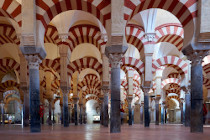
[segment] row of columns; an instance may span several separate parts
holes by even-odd
[[[203,132],[203,118],[202,114],[203,104],[203,92],[202,88],[203,84],[202,85],[203,80],[202,73],[202,65],[201,65],[203,57],[205,56],[205,52],[201,51],[196,51],[188,57],[192,60],[191,75],[191,105],[190,110],[189,107],[189,97],[190,95],[186,94],[186,98],[185,109],[186,107],[185,116],[185,125],[189,127],[189,110],[191,115],[190,116],[191,120],[195,120],[190,122],[191,132]],[[107,53],[107,57],[108,55],[111,65],[111,87],[110,85],[111,93],[111,113],[110,132],[120,132],[120,69],[121,59],[126,50],[126,47],[120,46],[113,46],[116,48],[110,47],[106,47]],[[31,120],[31,132],[41,132],[40,126],[39,107],[40,103],[39,90],[39,65],[41,62],[41,58],[37,55],[25,55],[26,59],[28,60],[29,70],[29,84],[30,90],[29,88],[30,102],[30,110]],[[67,127],[69,126],[68,100],[68,96],[69,90],[68,84],[63,84],[65,82],[69,79],[65,79],[62,84],[62,79],[61,82],[61,88],[63,95],[63,110],[64,126]],[[150,87],[143,87],[144,95],[144,123],[145,127],[149,127],[150,120],[149,119],[149,96],[148,94]],[[61,55],[61,64],[66,67],[67,65],[67,56]],[[24,111],[25,123],[26,126],[28,124],[27,120],[28,116],[27,111]],[[156,114],[160,114],[159,113],[159,104],[157,99],[156,108]],[[104,103],[103,108],[106,110],[107,101],[104,94]],[[24,110],[28,107],[25,100]],[[77,117],[75,117],[75,124],[78,124]],[[63,68],[63,73],[67,72],[66,68]],[[156,118],[156,124],[160,124],[158,123],[159,118]],[[77,104],[75,101],[75,108],[77,108]],[[77,114],[77,109],[75,109],[75,114]],[[25,90],[27,94],[27,90],[28,89],[22,89]],[[27,95],[24,98],[28,99]],[[159,117],[159,115],[156,115],[156,117]],[[106,123],[104,120],[104,126]],[[107,115],[103,115],[106,117],[107,117]],[[62,65],[61,70],[62,72]],[[60,76],[65,77],[66,76]]]

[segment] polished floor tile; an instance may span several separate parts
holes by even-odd
[[[51,127],[46,125],[42,127],[42,133],[30,133],[29,128],[23,128],[17,125],[10,125],[0,126],[0,140],[210,140],[210,127],[206,126],[204,129],[204,133],[190,133],[188,128],[181,125],[162,125],[156,126],[153,124],[148,128],[144,128],[143,125],[137,125],[129,126],[125,123],[122,127],[122,132],[115,134],[109,134],[109,128],[104,127],[97,124],[91,125],[81,125],[75,126],[71,124],[69,128],[65,128],[60,125],[56,125]]]

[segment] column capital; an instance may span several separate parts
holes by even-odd
[[[148,92],[149,92],[151,87],[149,87],[141,86],[142,91],[143,89],[144,94],[148,94]]]
[[[181,89],[182,90],[186,93],[185,94],[191,93],[190,92],[191,89],[190,86],[182,86]]]
[[[35,54],[30,54],[32,55],[25,55],[26,60],[28,61],[29,69],[39,69],[39,65],[42,61],[40,57],[39,56]]]
[[[70,87],[66,86],[60,86],[60,88],[63,94],[68,94],[70,90]]]
[[[80,100],[78,99],[80,98],[76,97],[71,98],[73,99],[74,104],[78,104],[76,103]]]
[[[155,100],[155,101],[159,101],[161,98],[161,96],[160,95],[156,95]]]
[[[109,94],[110,89],[109,86],[102,86],[102,88],[101,88],[104,94],[105,95]]]
[[[197,65],[201,65],[204,57],[208,55],[209,54],[209,50],[193,50],[192,52],[187,55],[187,57],[191,62],[192,66]]]
[[[132,101],[133,100],[133,96],[131,96],[127,95],[127,100],[130,105]]]
[[[99,99],[101,103],[103,102],[104,98],[104,96],[99,96]]]
[[[69,34],[67,33],[60,33],[59,35],[59,39],[60,38],[62,42],[66,42],[67,38],[68,40]]]
[[[119,54],[115,53],[117,54],[109,54],[109,63],[110,63],[112,68],[120,68],[122,64],[122,62],[123,54]]]
[[[153,42],[155,39],[156,33],[146,33],[145,32],[144,37],[147,41],[148,42]]]
[[[127,46],[117,45],[113,45],[109,47],[106,47],[105,49],[105,53],[108,58],[109,58],[109,62],[110,62],[112,68],[120,68],[121,64],[122,64],[122,60],[123,56],[127,50],[128,47]]]

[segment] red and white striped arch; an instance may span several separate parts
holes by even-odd
[[[127,93],[128,89],[128,83],[126,79],[125,78],[122,82],[121,80],[121,86],[124,87],[124,88]]]
[[[127,75],[128,71],[137,71],[135,70],[131,67],[122,65],[121,67],[121,71],[122,69],[125,73],[125,77]],[[110,74],[111,76],[111,72],[110,70]],[[111,68],[111,63],[110,66]]]
[[[133,58],[134,57],[123,57],[122,60],[122,64],[123,62],[122,66],[127,66],[131,67],[136,70],[139,74],[140,75],[142,75],[144,72],[144,64],[141,60]]]
[[[154,80],[153,83],[152,89],[155,91],[156,89],[156,82]]]
[[[182,81],[176,78],[169,78],[164,80],[163,80],[161,84],[161,88],[164,88],[167,84],[171,84],[172,83],[180,85],[181,82]]]
[[[132,45],[136,47],[137,48],[139,52],[141,57],[142,57],[143,54],[144,56],[144,42],[146,41],[144,37],[145,32],[144,31],[142,27],[136,25],[130,24],[129,23],[126,27],[126,35],[127,43]]]
[[[102,46],[105,46],[106,42],[105,43],[101,36],[101,32],[99,28],[95,26],[91,25],[86,25],[86,24],[84,25],[77,25],[71,28],[70,27],[69,33],[69,37],[65,40],[67,41],[63,42],[62,41],[59,37],[58,31],[57,31],[56,27],[49,25],[47,28],[45,35],[45,43],[51,43],[55,44],[59,46],[59,45],[64,44],[68,46],[72,52],[79,44],[88,43],[92,44],[98,48],[100,52],[100,50]]]
[[[85,58],[78,59],[72,62],[67,66],[68,70],[68,72],[67,70],[68,75],[72,76],[72,75],[75,71],[79,71],[79,72],[84,69],[88,68],[93,69],[99,73],[100,76],[102,73],[102,65],[99,61],[98,63],[98,60],[92,57],[83,57]]]
[[[40,82],[40,87],[46,88],[46,78],[44,77],[45,78],[41,81]]]
[[[78,84],[78,88],[79,92],[84,86],[88,86],[86,87],[89,88],[100,89],[101,85],[101,83],[98,78],[99,77],[93,74],[89,74],[85,76],[83,80],[84,81],[82,81]]]
[[[71,51],[78,45],[84,43],[90,43],[97,47],[99,50],[99,51],[101,50],[101,46],[105,46],[106,44],[102,38],[100,29],[98,27],[91,25],[79,25],[72,27],[69,31],[70,35],[67,41],[70,45],[70,49]]]
[[[175,56],[167,56],[163,57],[153,61],[152,66],[152,71],[154,74],[156,70],[161,66],[167,65],[168,66],[173,67],[178,70],[178,71],[181,75],[186,74],[187,74],[188,70],[188,64],[183,60]],[[181,69],[177,69],[178,66]]]
[[[141,89],[134,89],[134,94],[140,98],[143,93]]]
[[[180,96],[169,96],[165,99],[167,100],[168,100],[168,101],[172,99],[176,99],[180,104],[181,100],[179,97]]]
[[[210,63],[208,64],[207,64],[203,66],[203,70],[207,75],[208,78],[210,78],[209,75],[210,77]]]
[[[3,58],[5,59],[0,59],[0,70],[1,72],[6,73],[9,71],[14,70],[18,72],[20,75],[20,64],[18,63],[14,60],[10,58]]]
[[[12,80],[9,80],[5,82],[0,84],[0,93],[2,93],[6,91],[8,87],[9,88],[14,87],[18,89],[19,89],[19,85],[20,86],[17,82]],[[10,90],[11,90],[11,89],[10,88]]]
[[[54,81],[53,80],[51,84],[52,90],[52,91],[57,92],[57,90],[60,86],[60,80],[56,79]]]
[[[61,42],[61,38],[60,40],[59,35],[56,27],[51,25],[48,25],[45,32],[44,41],[46,43],[50,43],[58,45],[59,42]]]
[[[203,86],[204,84],[206,88],[209,89],[210,89],[210,79],[204,78],[203,79]]]
[[[97,96],[88,96],[90,97],[86,98],[86,103],[90,100],[94,100],[98,102],[99,104],[100,100]]]
[[[135,73],[133,77],[134,80],[136,80],[140,81],[140,75]]]
[[[4,17],[9,17],[15,20],[19,25],[20,27],[22,23],[21,7],[21,3],[20,5],[16,0],[1,0],[0,3],[0,9],[1,9],[5,10],[2,12],[2,15],[6,16]]]
[[[171,90],[166,90],[166,95],[171,94],[169,93],[174,93],[179,95],[180,93],[180,89],[169,89]]]
[[[98,89],[92,88],[88,88],[83,92],[82,97],[85,98],[86,96],[87,95],[92,94],[98,97],[100,95],[100,91]]]
[[[140,88],[140,84],[139,80],[133,79],[133,84],[134,88]]]
[[[193,36],[194,28],[194,22],[193,20],[196,16],[197,18],[197,10],[198,12],[197,5],[197,0],[124,0],[124,4],[125,8],[124,19],[128,21],[132,19],[133,16],[142,11],[147,9],[154,8],[158,8],[163,9],[170,12],[178,18],[184,28],[185,32],[185,36],[186,36],[188,40],[184,39],[186,43],[190,42]]]
[[[176,46],[176,48],[180,51],[182,50],[183,44],[184,31],[182,27],[182,25],[178,24],[165,24],[160,26],[155,29],[156,31],[156,36],[155,38],[157,43],[162,42],[167,42],[172,44]]]
[[[36,6],[37,12],[36,14],[37,20],[40,20],[46,29],[47,26],[54,17],[59,14],[66,11],[73,10],[79,10],[87,12],[91,14],[97,18],[105,26],[107,20],[111,19],[111,0],[58,0],[36,0]]]
[[[20,43],[20,41],[17,37],[15,29],[14,30],[13,26],[6,24],[0,24],[0,45],[2,45],[8,43],[13,43],[19,45]]]
[[[40,69],[43,70],[53,69],[54,71],[60,73],[60,63],[57,63],[60,61],[48,59],[44,59],[40,65]]]
[[[178,73],[170,73],[168,76],[168,78],[179,78],[180,74]]]

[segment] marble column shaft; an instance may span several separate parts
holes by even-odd
[[[102,101],[100,109],[100,124],[103,125],[103,101]]]
[[[84,106],[83,111],[83,123],[86,124],[86,108]]]
[[[109,121],[108,107],[109,95],[108,93],[104,93],[104,98],[103,103],[104,101],[103,106],[103,125],[106,127],[108,127]],[[106,92],[109,92],[108,88]]]
[[[80,124],[84,123],[82,122],[83,118],[82,120],[83,116],[82,118],[83,110],[83,106],[84,105],[80,104],[80,111],[79,120]]]
[[[155,108],[156,114],[155,125],[159,125],[159,99],[155,99]]]
[[[144,125],[145,127],[149,127],[150,123],[150,119],[149,110],[149,96],[150,95],[146,94],[144,96]]]
[[[52,99],[50,99],[48,100],[49,104],[48,108],[49,110],[49,114],[48,121],[48,125],[52,125],[52,120],[51,119],[52,113],[51,109],[52,111]]]
[[[63,124],[63,106],[64,105],[60,104],[61,114],[61,124]]]
[[[68,101],[68,94],[69,90],[65,89],[62,89],[63,95],[63,121],[64,127],[69,127],[69,116]]]
[[[29,123],[29,119],[30,111],[29,113],[30,108],[29,101],[29,91],[27,87],[23,88],[22,89],[24,93],[24,98],[23,113],[23,123],[24,127],[28,127],[30,122]]]
[[[203,132],[203,86],[203,82],[202,67],[201,63],[193,65],[192,64],[191,71],[191,110],[190,114],[191,112],[190,118],[191,116],[191,122],[190,129],[191,127],[191,132]]]
[[[55,108],[52,109],[53,115],[53,120],[52,122],[54,125],[55,121]]]
[[[133,124],[133,116],[131,103],[132,101],[132,97],[128,97],[128,100],[127,98],[128,102],[129,116],[128,124],[131,125]]]
[[[4,103],[2,101],[1,106],[1,115],[2,119],[1,117],[2,121],[2,123],[3,125],[5,120],[4,115]]]
[[[30,131],[33,132],[41,132],[40,115],[39,113],[40,109],[40,88],[39,71],[39,65],[41,62],[40,57],[39,59],[38,55],[27,55],[26,58],[28,60],[29,70],[29,87],[30,105]]]
[[[111,115],[110,122],[110,132],[113,133],[117,133],[121,132],[121,125],[120,106],[120,101],[121,103],[120,96],[120,88],[121,84],[120,79],[120,68],[122,63],[122,59],[123,55],[126,51],[128,47],[127,46],[119,45],[112,45],[111,47],[107,47],[105,48],[105,52],[109,59],[109,61],[111,65],[111,81],[110,85],[111,93],[111,112],[110,117]],[[123,36],[118,36],[115,41],[119,43],[116,44],[118,44],[123,40]],[[115,37],[112,37],[112,39],[113,41]]]
[[[190,116],[191,102],[191,95],[188,93],[186,93],[185,96],[185,126],[188,127],[190,126]]]
[[[111,72],[111,110],[110,127],[110,132],[113,133],[117,133],[121,132],[121,125],[120,108],[120,67],[112,67]]]
[[[74,98],[73,101],[74,99],[74,121],[75,125],[78,125],[78,109],[77,111],[78,107],[77,102],[78,102],[78,98]]]
[[[165,104],[162,104],[161,107],[161,124],[164,124],[165,116]]]
[[[144,105],[145,104],[141,103],[140,110],[140,124],[143,124],[144,122]]]
[[[180,104],[181,116],[181,122],[183,125],[183,102],[181,103]]]

